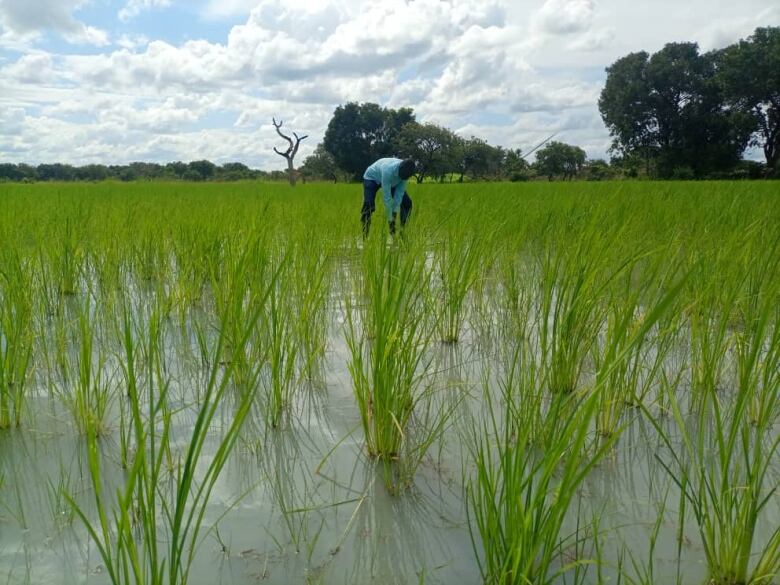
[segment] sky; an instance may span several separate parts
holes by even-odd
[[[609,64],[636,50],[657,51],[667,42],[696,41],[703,51],[718,48],[750,35],[757,26],[780,26],[780,4],[775,0],[643,0],[386,0],[379,2],[341,0],[0,0],[0,162],[103,164],[209,159],[218,163],[239,161],[255,168],[280,169],[287,163],[272,150],[284,146],[271,125],[272,117],[283,120],[283,128],[310,136],[300,145],[298,163],[319,143],[336,106],[351,101],[372,101],[388,107],[413,107],[419,121],[445,125],[464,137],[477,136],[504,147],[528,150],[548,136],[582,147],[590,158],[607,157],[610,139],[596,106]]]

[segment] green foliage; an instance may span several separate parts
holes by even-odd
[[[582,169],[586,160],[586,153],[581,148],[553,140],[536,152],[536,161],[534,166],[539,174],[545,176],[550,180],[557,176],[561,177],[565,180],[573,179]]]
[[[318,144],[312,154],[305,158],[299,169],[301,176],[307,180],[329,180],[336,182],[343,173],[337,165],[332,155],[325,149],[323,144]]]
[[[723,89],[725,97],[730,106],[743,115],[752,118],[755,123],[751,144],[762,147],[768,169],[776,169],[780,156],[780,27],[756,28],[752,36],[722,50],[717,56],[718,71],[717,79]]]
[[[396,154],[398,134],[404,125],[415,120],[412,110],[407,108],[396,110],[385,108],[373,103],[360,104],[351,102],[336,108],[325,132],[323,141],[324,149],[332,155],[337,165],[357,180],[361,179],[367,167],[377,159]]]
[[[716,171],[731,168],[739,161],[753,129],[753,121],[742,112],[727,107],[717,78],[717,58],[711,54],[700,55],[696,43],[669,43],[653,55],[643,52],[633,53],[619,59],[607,69],[607,80],[599,99],[599,108],[603,119],[613,137],[613,149],[622,154],[633,153],[652,161],[655,174],[661,177],[688,178],[679,173],[689,173],[698,178]]]
[[[415,159],[417,166],[415,175],[418,183],[422,182],[426,176],[440,178],[453,170],[453,152],[459,139],[453,132],[443,127],[430,123],[421,124],[414,122],[409,122],[402,127],[398,137],[399,151],[402,157]]]

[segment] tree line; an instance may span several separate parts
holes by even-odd
[[[536,162],[530,164],[521,150],[492,145],[480,137],[463,138],[448,128],[432,123],[419,123],[412,108],[385,108],[377,104],[352,102],[337,107],[328,125],[322,142],[316,146],[314,153],[305,159],[299,171],[303,179],[361,180],[365,169],[378,158],[389,157],[413,158],[417,162],[416,182],[428,180],[443,182],[484,181],[524,181],[539,178],[549,179],[560,178],[565,180],[577,177],[593,180],[602,180],[621,176],[621,170],[600,159],[588,160],[585,152],[581,148],[556,141],[545,142],[536,152]]]
[[[45,181],[101,181],[105,180],[126,181],[148,180],[213,181],[262,180],[279,181],[286,180],[286,171],[265,171],[253,169],[240,162],[231,162],[219,165],[207,160],[199,160],[187,163],[175,162],[164,164],[137,162],[124,165],[112,165],[92,164],[80,166],[59,163],[34,165],[22,164],[0,163],[0,181],[24,182]]]

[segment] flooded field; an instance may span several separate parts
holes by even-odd
[[[540,185],[423,185],[414,191],[414,217],[404,232],[391,237],[378,212],[368,240],[360,237],[359,194],[348,186],[136,184],[0,186],[0,571],[8,583],[670,583],[765,584],[780,583],[780,303],[780,210],[776,188],[766,183],[665,183]]]

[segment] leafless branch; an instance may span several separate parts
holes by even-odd
[[[273,116],[272,123],[276,130],[277,134],[287,142],[288,146],[286,150],[282,151],[274,147],[273,151],[286,159],[288,163],[288,171],[290,175],[290,183],[294,185],[295,183],[295,173],[293,165],[293,160],[298,151],[301,141],[308,137],[308,135],[299,136],[296,132],[292,132],[294,139],[280,130],[283,124],[281,119],[278,123]]]

